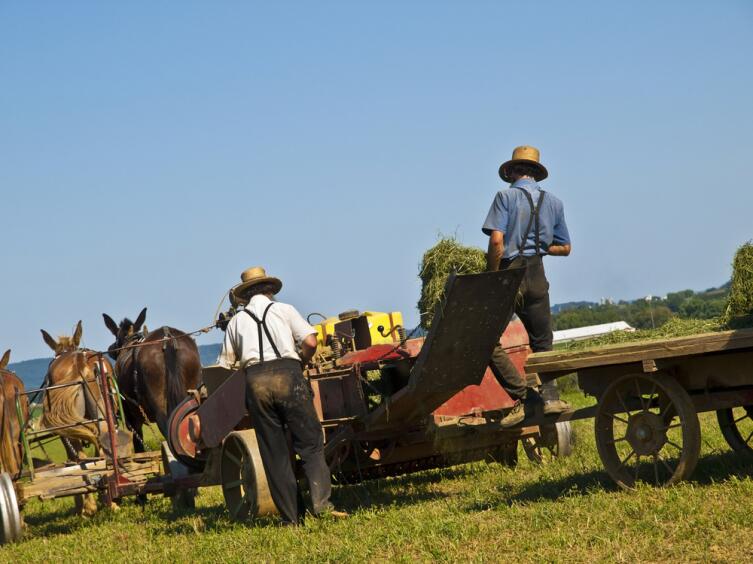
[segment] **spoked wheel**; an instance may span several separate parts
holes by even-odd
[[[253,429],[231,432],[226,438],[222,446],[221,469],[222,486],[226,505],[232,518],[239,521],[250,519],[260,515],[269,515],[278,513],[270,493],[258,446],[256,435]]]
[[[538,464],[550,462],[557,458],[572,455],[572,444],[573,438],[571,425],[569,421],[563,421],[550,425],[541,426],[538,434],[521,440],[525,452],[529,459]]]
[[[207,454],[199,451],[189,432],[189,419],[198,409],[200,405],[196,398],[188,396],[172,411],[168,419],[168,425],[167,442],[170,449],[175,458],[185,465],[194,470],[202,470],[206,463]]]
[[[717,410],[716,414],[720,429],[725,439],[732,449],[736,452],[743,455],[753,457],[753,406],[746,406]]]
[[[12,481],[7,473],[4,472],[0,474],[0,545],[20,540],[22,533],[20,514],[15,491]]]
[[[700,451],[700,425],[692,401],[687,393],[674,378],[667,374],[657,373],[651,375],[641,374],[623,376],[609,385],[600,399],[595,420],[595,430],[597,449],[607,472],[621,488],[631,489],[639,480],[659,486],[670,485],[688,477],[695,467]]]

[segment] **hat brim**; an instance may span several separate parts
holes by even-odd
[[[537,182],[543,180],[548,177],[548,170],[539,162],[527,159],[512,159],[502,164],[499,169],[499,175],[504,181],[509,183],[513,182],[508,173],[510,167],[516,164],[524,164],[533,166],[538,171],[534,174],[534,178]]]
[[[260,278],[250,281],[241,283],[231,289],[229,293],[230,293],[231,300],[234,299],[236,303],[243,302],[248,302],[249,299],[246,294],[254,286],[265,283],[269,283],[272,284],[274,289],[273,294],[278,294],[283,285],[281,280],[275,277],[263,277],[265,278]]]

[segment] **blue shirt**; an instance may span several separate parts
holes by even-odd
[[[534,205],[537,205],[541,192],[537,183],[531,179],[524,178],[516,181],[507,189],[499,191],[493,201],[482,229],[487,236],[493,231],[501,231],[504,235],[504,248],[503,259],[510,259],[519,255],[524,232],[529,223],[532,211],[523,189],[531,195]],[[564,215],[564,207],[562,201],[546,190],[539,215],[539,240],[542,254],[547,254],[548,247],[553,243],[558,245],[570,244],[570,238]],[[523,256],[531,256],[535,254],[535,225],[533,224],[524,246]]]

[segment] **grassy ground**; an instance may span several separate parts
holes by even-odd
[[[0,548],[0,561],[46,562],[51,561],[109,561],[150,562],[199,561],[241,562],[256,559],[268,561],[444,560],[499,561],[506,558],[525,561],[749,561],[753,556],[753,465],[732,454],[719,433],[713,414],[702,415],[704,445],[701,459],[692,481],[665,490],[644,486],[633,492],[617,491],[603,470],[594,445],[592,422],[584,421],[574,423],[577,443],[574,456],[537,467],[522,454],[518,467],[512,470],[499,464],[476,463],[351,486],[335,487],[334,499],[354,513],[348,521],[307,520],[305,526],[293,530],[277,528],[270,520],[251,526],[230,522],[218,487],[201,490],[195,512],[174,514],[167,499],[154,496],[143,509],[129,500],[116,512],[102,511],[91,520],[73,516],[71,499],[31,504],[25,509],[26,539],[20,544]],[[581,406],[588,402],[578,393],[567,395]]]

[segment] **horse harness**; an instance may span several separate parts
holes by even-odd
[[[150,420],[143,408],[140,401],[141,397],[139,386],[140,378],[140,373],[138,369],[138,353],[147,336],[146,334],[140,332],[131,336],[126,343],[131,349],[131,370],[133,381],[133,390],[135,398],[131,398],[121,392],[121,396],[138,409],[145,422],[149,422]],[[162,347],[163,355],[166,353],[168,342],[174,338],[168,327],[162,327],[163,336],[162,339]]]

